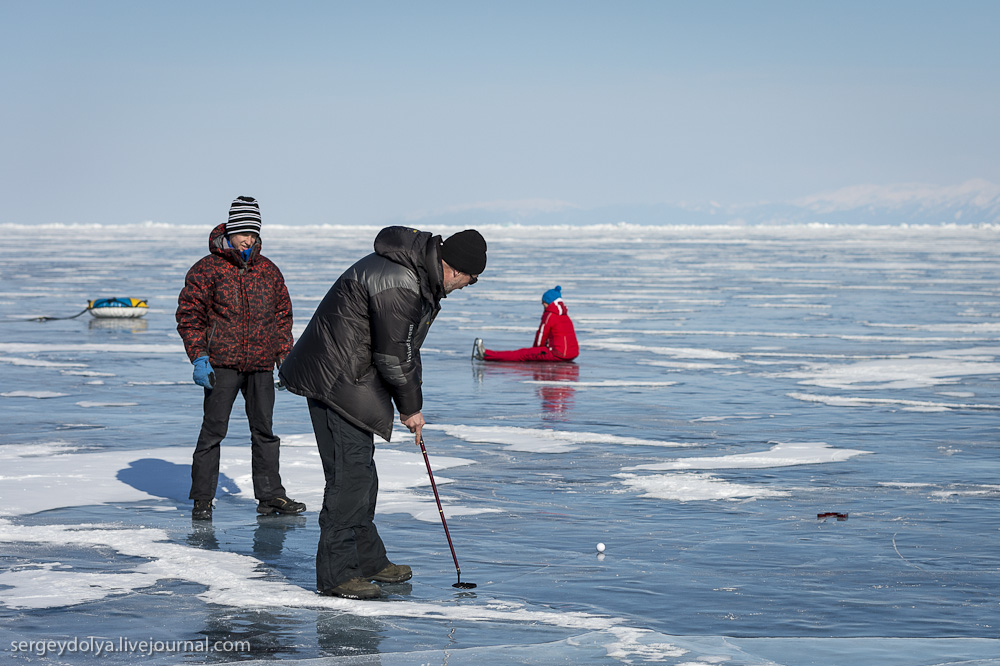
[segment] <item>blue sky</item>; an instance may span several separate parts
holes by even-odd
[[[0,6],[0,223],[210,223],[222,219],[233,197],[247,193],[260,199],[265,222],[387,224],[446,210],[467,210],[471,222],[478,207],[573,205],[586,208],[632,204],[785,201],[850,186],[913,183],[948,186],[979,178],[1000,184],[1000,3],[963,1],[525,2],[70,2],[5,0]]]

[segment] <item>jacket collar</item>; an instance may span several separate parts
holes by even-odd
[[[226,224],[221,223],[211,231],[209,238],[209,250],[211,254],[219,256],[225,259],[239,268],[249,266],[255,262],[261,251],[261,240],[259,235],[254,245],[248,259],[244,261],[240,252],[231,247],[227,241],[227,237],[225,232]]]
[[[545,311],[560,315],[567,315],[567,308],[565,304],[561,298],[553,301],[546,306]]]

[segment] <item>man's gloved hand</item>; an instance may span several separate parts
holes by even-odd
[[[205,388],[210,389],[214,388],[215,380],[215,373],[209,362],[208,355],[197,358],[194,362],[193,379],[195,383]]]

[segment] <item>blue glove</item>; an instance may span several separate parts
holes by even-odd
[[[195,383],[205,388],[210,389],[214,388],[215,380],[215,374],[213,369],[210,364],[208,356],[201,356],[194,361],[193,379]]]

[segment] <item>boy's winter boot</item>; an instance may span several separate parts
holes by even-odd
[[[306,511],[306,504],[295,501],[287,497],[276,497],[268,500],[260,500],[257,508],[257,512],[264,515],[281,514],[298,514]]]
[[[472,358],[476,360],[484,360],[485,354],[484,341],[480,338],[475,338],[472,354]]]
[[[192,520],[211,520],[213,509],[211,500],[195,500],[192,512]]]
[[[319,593],[325,596],[333,596],[354,599],[372,599],[380,597],[382,594],[380,587],[362,578],[358,577],[347,581],[329,590],[321,590]]]

